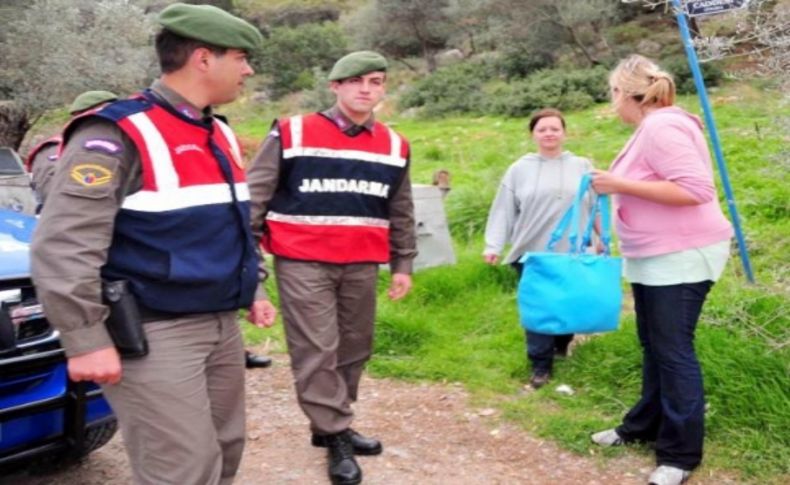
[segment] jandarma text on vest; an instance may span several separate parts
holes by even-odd
[[[370,195],[384,198],[388,198],[389,194],[389,184],[384,184],[380,182],[362,180],[337,178],[333,179],[323,178],[325,179],[312,178],[314,179],[303,179],[299,191],[303,193],[314,192],[322,192],[326,193],[335,192],[349,192]]]

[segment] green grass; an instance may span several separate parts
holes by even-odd
[[[368,367],[374,375],[405,379],[463,383],[478,402],[501,408],[508,419],[575,452],[607,456],[633,452],[650,456],[648,448],[638,447],[603,452],[590,447],[589,433],[616,424],[639,394],[641,354],[630,313],[626,311],[622,330],[587,340],[577,346],[572,357],[555,365],[555,383],[567,383],[577,391],[573,396],[558,395],[551,386],[529,394],[520,392],[528,376],[523,333],[516,320],[514,272],[509,268],[484,266],[480,254],[482,247],[481,232],[493,194],[506,167],[520,155],[534,149],[526,134],[526,119],[456,117],[438,120],[391,119],[392,124],[412,141],[414,182],[430,183],[434,170],[450,170],[453,188],[446,201],[459,261],[456,266],[427,269],[416,274],[414,291],[402,302],[389,302],[384,294],[389,275],[382,273],[374,358]],[[722,87],[711,97],[758,284],[746,285],[735,250],[724,277],[711,291],[697,334],[697,348],[702,362],[708,405],[705,469],[729,470],[752,483],[788,483],[790,479],[790,271],[790,236],[788,162],[788,133],[776,120],[783,112],[774,95],[744,84]],[[629,129],[616,120],[608,105],[568,114],[568,149],[593,159],[597,167],[606,168],[631,133]],[[240,126],[244,134],[265,134],[269,124],[251,121]],[[699,111],[696,97],[682,97],[680,104],[694,113]],[[255,330],[252,335],[279,335]]]

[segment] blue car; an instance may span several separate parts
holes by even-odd
[[[32,204],[21,198],[19,190],[9,198],[13,204],[0,205],[0,476],[4,471],[35,463],[58,467],[76,461],[108,442],[116,432],[117,422],[99,387],[92,383],[75,383],[68,380],[64,350],[59,346],[58,332],[50,326],[37,299],[29,268],[29,244],[37,220],[35,216],[19,212]],[[4,188],[9,186],[9,181],[20,180],[20,173],[28,178],[16,154],[0,147],[0,204]],[[18,182],[12,182],[11,189],[19,189]]]

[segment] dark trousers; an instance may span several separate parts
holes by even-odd
[[[533,373],[542,373],[551,372],[553,364],[555,350],[563,353],[568,347],[574,336],[573,334],[553,335],[539,333],[528,330],[525,330],[525,334],[527,350],[527,356],[532,366]],[[523,263],[514,262],[510,265],[515,269],[520,279],[523,269]]]
[[[527,355],[532,365],[532,369],[533,373],[539,373],[552,372],[555,351],[562,353],[567,349],[574,336],[573,334],[553,335],[543,334],[525,330],[526,343],[527,347]]]
[[[694,333],[705,298],[713,284],[710,280],[696,283],[662,286],[632,285],[634,297],[638,334],[643,350],[643,378],[641,398],[627,414],[617,432],[625,440],[656,441],[657,465],[668,465],[691,471],[702,461],[704,426],[704,399],[701,369],[694,348]]]

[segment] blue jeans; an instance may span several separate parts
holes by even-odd
[[[701,369],[694,348],[694,333],[704,301],[714,282],[704,281],[695,283],[661,286],[632,284],[639,341],[643,348],[643,377],[641,399],[626,415],[617,432],[625,441],[656,441],[657,464],[673,466],[686,470],[693,470],[702,460],[704,429],[704,399]]]
[[[548,373],[552,371],[555,350],[564,353],[567,349],[574,336],[573,334],[555,335],[544,334],[531,331],[525,329],[525,334],[527,350],[527,356],[531,363],[533,373]],[[520,279],[523,269],[523,263],[514,262],[510,265],[515,269]]]

